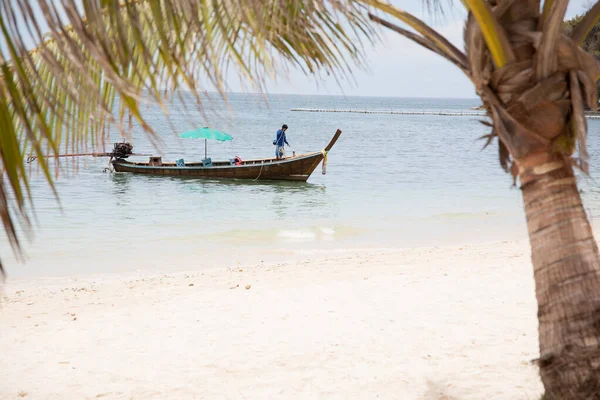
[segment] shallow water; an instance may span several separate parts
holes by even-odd
[[[214,99],[206,106],[210,125],[233,135],[233,142],[209,143],[208,154],[214,159],[269,157],[273,154],[272,140],[281,123],[289,124],[288,139],[296,153],[321,150],[338,127],[344,132],[329,155],[326,176],[318,168],[307,183],[222,181],[103,173],[107,159],[80,160],[76,174],[65,168],[56,183],[63,211],[40,175],[32,182],[37,220],[34,240],[26,245],[29,261],[24,265],[15,264],[4,236],[1,240],[0,249],[11,276],[46,275],[166,268],[181,269],[329,254],[340,251],[481,242],[526,237],[520,194],[498,164],[495,144],[481,152],[482,142],[476,139],[489,131],[473,117],[421,116],[291,112],[291,108],[317,108],[444,111],[466,111],[480,102],[475,99],[422,99],[281,95],[272,95],[267,106],[259,95],[231,94],[228,107]],[[204,154],[204,141],[178,138],[158,108],[147,108],[148,120],[163,139],[162,159],[200,160]],[[174,103],[170,107],[171,122],[176,132],[203,125],[202,115]],[[600,209],[600,191],[594,181],[586,177],[582,183],[586,205],[592,218]],[[600,163],[593,161],[600,150],[599,121],[589,121],[593,176],[598,176]],[[158,153],[136,126],[133,132],[134,152]]]

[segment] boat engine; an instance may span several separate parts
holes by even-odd
[[[118,143],[114,143],[114,147],[111,156],[116,159],[122,159],[127,158],[134,153],[132,153],[133,148],[132,144],[131,144],[127,142],[120,142]]]

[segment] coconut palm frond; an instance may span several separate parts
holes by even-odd
[[[515,61],[515,56],[505,31],[500,25],[496,17],[487,2],[483,0],[464,0],[465,5],[475,18],[484,38],[495,65],[500,68],[507,64]]]
[[[579,44],[583,43],[586,38],[594,26],[600,18],[600,1],[597,1],[587,12],[582,19],[574,28],[570,36],[573,41]]]
[[[512,1],[507,1],[498,6],[495,14],[485,0],[465,0],[464,4],[476,19],[478,28],[481,30],[486,43],[489,50],[497,67],[501,67],[507,64],[515,61],[515,56],[505,31],[500,25],[497,18],[496,13],[502,13],[504,9],[508,8]],[[466,55],[449,42],[449,41],[426,24],[414,16],[392,5],[381,0],[361,0],[361,2],[398,19],[405,23],[416,31],[443,52],[444,58],[451,54],[451,58],[456,60],[461,64],[461,69],[465,70],[469,68],[469,62]]]
[[[589,171],[589,153],[587,149],[587,122],[585,116],[585,110],[578,75],[575,71],[569,71],[569,88],[572,93],[571,99],[572,105],[573,116],[571,120],[571,128],[577,141],[579,153],[579,166],[583,172],[588,173]]]
[[[543,1],[541,18],[539,28],[543,28],[544,21],[546,21],[550,15],[551,11],[555,5],[555,1],[553,0],[547,0]]]
[[[558,70],[558,59],[556,49],[556,44],[564,28],[564,18],[569,0],[547,0],[544,5],[543,13],[540,22],[542,34],[541,41],[536,53],[536,74],[538,79],[543,79],[548,77]]]
[[[350,78],[349,66],[363,64],[361,36],[373,41],[377,36],[361,4],[348,0],[160,0],[154,1],[132,0],[0,0],[0,138],[1,166],[0,215],[10,241],[18,252],[17,219],[24,228],[29,227],[25,204],[29,198],[28,171],[23,165],[28,154],[34,155],[51,186],[53,174],[44,156],[56,154],[64,150],[76,152],[90,146],[96,150],[104,147],[111,127],[116,127],[126,138],[133,118],[157,146],[161,141],[145,119],[141,102],[153,101],[165,109],[164,99],[165,89],[185,88],[191,91],[201,109],[200,88],[213,87],[225,97],[227,72],[232,70],[256,89],[264,92],[268,78],[277,76],[278,71],[293,66],[315,75],[322,73]]]
[[[463,60],[459,60],[455,58],[454,54],[448,52],[438,47],[436,43],[426,37],[423,37],[402,28],[373,14],[369,13],[370,19],[375,22],[404,36],[418,44],[440,55],[458,67],[471,79],[470,71],[463,65]]]
[[[398,19],[405,23],[433,44],[445,54],[458,61],[463,67],[467,67],[468,64],[465,55],[444,37],[426,24],[411,14],[404,11],[388,3],[381,0],[359,0],[363,3],[375,9]]]

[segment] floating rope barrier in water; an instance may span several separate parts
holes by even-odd
[[[373,114],[384,114],[407,115],[428,115],[451,116],[484,116],[487,114],[480,112],[461,112],[431,111],[407,111],[385,110],[352,109],[328,109],[306,108],[292,108],[291,111],[304,112],[317,112],[340,113],[350,113]]]
[[[487,115],[485,112],[453,111],[412,111],[390,110],[380,110],[358,109],[332,109],[310,108],[293,108],[289,111],[302,112],[311,112],[334,113],[348,113],[371,114],[402,115],[433,116],[446,116],[457,117],[461,116],[468,117],[483,117]],[[586,114],[586,117],[590,119],[600,119],[600,115],[594,115]]]

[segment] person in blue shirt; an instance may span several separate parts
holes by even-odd
[[[273,143],[276,146],[275,153],[277,159],[282,159],[284,156],[284,144],[289,146],[289,144],[286,139],[286,135],[285,133],[288,128],[289,127],[285,124],[284,124],[281,129],[277,131],[276,138]]]

